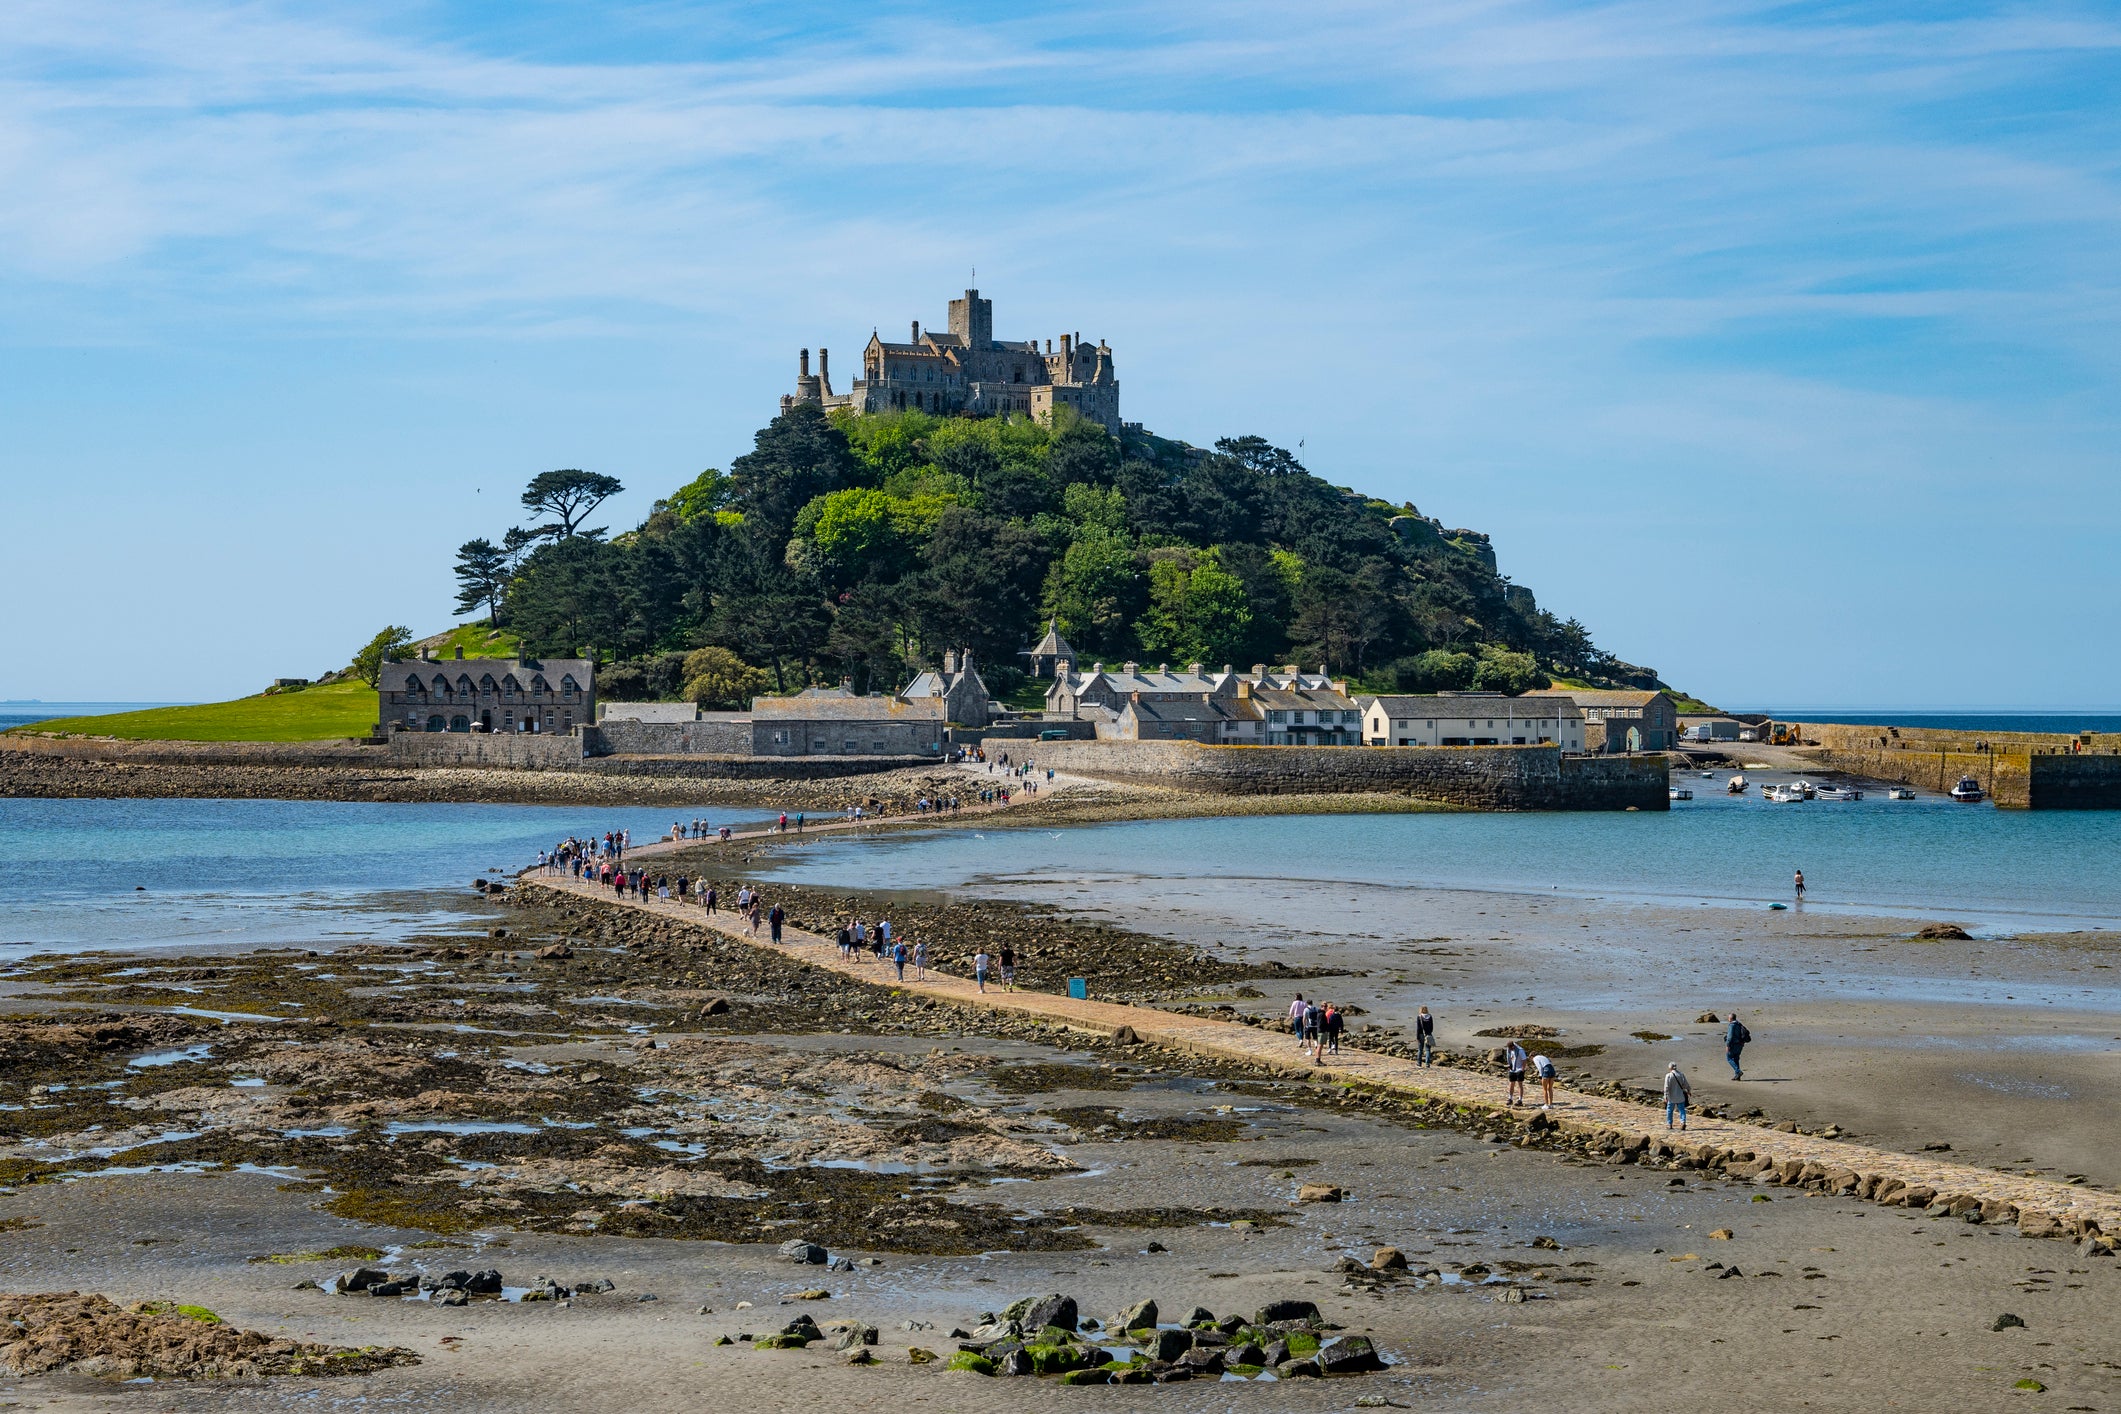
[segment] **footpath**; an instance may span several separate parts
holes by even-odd
[[[1323,1067],[1313,1065],[1281,1030],[1145,1007],[1029,991],[979,990],[974,980],[930,971],[898,981],[889,964],[841,960],[832,939],[786,925],[780,945],[748,934],[736,913],[709,915],[697,904],[621,898],[609,887],[534,870],[520,876],[519,885],[555,890],[663,917],[872,986],[968,1007],[1010,1013],[1121,1039],[1446,1105],[1535,1134],[1583,1140],[1591,1152],[1625,1160],[1660,1161],[1990,1223],[2014,1223],[2026,1237],[2121,1238],[2121,1195],[1824,1137],[1785,1133],[1743,1121],[1695,1118],[1686,1132],[1665,1130],[1662,1109],[1557,1086],[1553,1110],[1503,1108],[1501,1078],[1473,1070],[1433,1066],[1346,1046]],[[839,833],[873,826],[990,815],[1041,797],[1019,795],[1013,804],[961,808],[938,817],[921,815],[807,823],[805,833]],[[638,847],[627,852],[628,861],[694,848],[731,848],[747,840],[788,837],[771,829],[734,834],[728,842],[685,840]],[[1007,782],[968,771],[968,788]]]

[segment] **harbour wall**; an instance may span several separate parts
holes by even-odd
[[[1185,741],[1142,742],[1030,742],[1016,755],[1038,766],[1103,779],[1221,794],[1397,794],[1475,810],[1669,810],[1669,766],[1664,756],[1608,757],[1565,756],[1553,746],[1439,747],[1333,747],[1211,746]]]
[[[1979,733],[1859,724],[1804,724],[1800,727],[1809,745],[1801,752],[1824,769],[1941,792],[1948,791],[1963,776],[1974,778],[1998,807],[2024,809],[2121,809],[2121,754],[2110,736],[2027,733]]]

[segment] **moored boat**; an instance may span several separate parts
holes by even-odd
[[[1726,784],[1726,793],[1733,796],[1742,795],[1748,790],[1750,784],[1742,773],[1730,777]]]
[[[1679,801],[1689,801],[1693,799],[1693,793],[1691,788],[1681,787],[1672,787],[1669,791],[1669,799]]]
[[[1902,786],[1896,786],[1888,789],[1885,796],[1889,800],[1912,800],[1916,798],[1916,793],[1913,789]]]
[[[1859,801],[1864,798],[1862,790],[1846,786],[1829,784],[1816,787],[1816,798],[1823,801]]]
[[[1953,800],[1963,803],[1977,803],[1985,799],[1985,792],[1980,783],[1970,776],[1962,776],[1948,793]]]

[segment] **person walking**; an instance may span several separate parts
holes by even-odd
[[[1533,1055],[1531,1067],[1542,1083],[1542,1111],[1550,1110],[1554,1102],[1554,1086],[1557,1075],[1557,1068],[1551,1059],[1543,1055]]]
[[[1806,890],[1805,878],[1803,872],[1800,868],[1794,874],[1794,887],[1796,900],[1801,903],[1804,899]]]
[[[1012,946],[1005,942],[999,954],[1000,976],[1004,989],[1013,993],[1017,956]]]
[[[1424,1004],[1418,1010],[1415,1020],[1415,1029],[1417,1048],[1417,1064],[1424,1066],[1433,1066],[1435,1052],[1434,1033],[1435,1018]]]
[[[978,990],[983,994],[986,990],[986,984],[991,958],[983,947],[975,956],[974,962],[975,978]]]
[[[786,911],[781,904],[777,903],[771,907],[768,916],[771,943],[781,944]]]
[[[1295,995],[1289,1010],[1289,1024],[1291,1033],[1295,1036],[1300,1050],[1304,1047],[1304,1027],[1303,1023],[1306,1010],[1306,1001],[1300,992]]]
[[[1726,1057],[1735,1081],[1743,1081],[1742,1051],[1752,1038],[1749,1030],[1735,1011],[1730,1014],[1725,1031]]]
[[[1670,1063],[1663,1079],[1663,1093],[1668,1131],[1672,1129],[1675,1116],[1677,1120],[1677,1128],[1683,1131],[1687,1129],[1687,1111],[1691,1095],[1689,1083],[1675,1060]]]
[[[925,941],[917,941],[914,945],[912,953],[912,960],[915,967],[917,980],[924,980],[927,961],[927,953]]]
[[[892,960],[896,968],[897,980],[902,983],[908,958],[908,950],[904,941],[895,943],[892,950]]]
[[[1512,1037],[1505,1048],[1505,1061],[1507,1076],[1506,1106],[1516,1106],[1525,1103],[1524,1088],[1528,1055],[1520,1040]]]
[[[1322,1020],[1322,1043],[1331,1054],[1338,1056],[1340,1037],[1344,1028],[1344,1015],[1336,1005],[1330,1004],[1326,1007]]]
[[[1316,1064],[1322,1064],[1322,1052],[1321,1037],[1324,1015],[1323,1007],[1314,999],[1306,1005],[1303,1021],[1303,1028],[1306,1047]]]

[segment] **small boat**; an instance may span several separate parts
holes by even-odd
[[[1704,770],[1698,773],[1701,779],[1714,779],[1714,771]]]
[[[1792,783],[1790,788],[1796,794],[1797,798],[1804,800],[1813,800],[1817,794],[1817,788],[1810,782],[1800,778]]]
[[[1733,796],[1742,795],[1749,789],[1749,783],[1741,773],[1730,777],[1726,784],[1726,793]]]
[[[1850,787],[1830,784],[1819,786],[1816,791],[1816,798],[1823,801],[1860,801],[1863,797],[1863,791]]]
[[[1764,793],[1764,798],[1775,803],[1802,803],[1807,797],[1793,784],[1768,787]]]
[[[1889,800],[1912,800],[1916,798],[1916,793],[1913,789],[1901,786],[1896,786],[1888,789],[1885,797]]]
[[[1964,803],[1977,803],[1985,799],[1985,792],[1980,783],[1970,776],[1962,776],[1948,793],[1951,799]]]
[[[1679,801],[1689,801],[1693,799],[1693,793],[1690,788],[1682,787],[1672,787],[1669,791],[1669,799]]]

